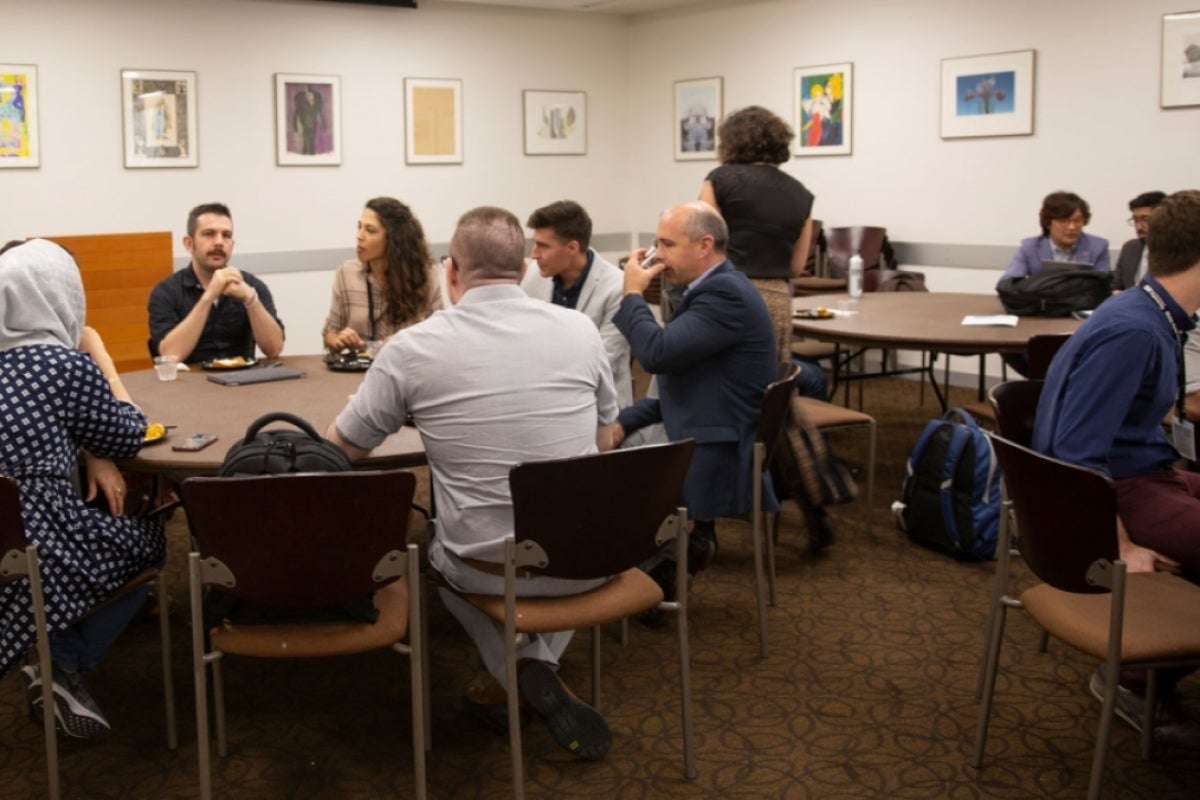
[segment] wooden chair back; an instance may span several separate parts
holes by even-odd
[[[772,461],[775,450],[782,436],[783,428],[788,416],[790,400],[796,391],[795,380],[798,370],[789,365],[786,375],[768,386],[764,394],[758,424],[756,430],[756,441],[764,445],[763,465],[769,465]]]
[[[99,332],[119,372],[149,368],[153,365],[147,347],[149,336],[147,305],[151,289],[173,271],[171,232],[159,232],[68,236],[45,236],[70,251],[79,266],[85,290],[87,308],[86,323]]]
[[[863,260],[865,271],[884,266],[882,256],[886,239],[886,228],[874,226],[853,226],[851,227],[832,227],[827,229],[827,272],[829,277],[843,278],[847,276],[849,259],[857,251]]]
[[[233,583],[217,587],[240,600],[276,607],[302,610],[342,604],[376,590],[387,582],[374,573],[389,553],[404,554],[415,482],[413,472],[390,470],[187,479],[182,486],[182,497],[197,552],[205,559],[216,558],[231,571]]]
[[[1032,379],[1044,379],[1055,355],[1071,334],[1039,334],[1030,337],[1027,345],[1028,363],[1027,376]]]
[[[543,563],[523,567],[534,573],[570,579],[593,579],[618,574],[656,554],[665,540],[655,536],[666,519],[673,516],[681,501],[683,485],[692,457],[695,440],[689,439],[665,444],[619,450],[580,457],[521,463],[509,472],[518,553],[526,542],[534,542],[547,554]]]
[[[1032,440],[1034,424],[1037,408],[1044,383],[1040,380],[1013,380],[994,386],[989,392],[988,397],[994,412],[1001,436],[1019,445],[1029,446]]]
[[[1020,538],[1020,556],[1040,580],[1062,591],[1087,594],[1109,592],[1108,587],[1097,583],[1089,573],[1093,568],[1108,569],[1118,557],[1116,493],[1111,479],[1102,473],[1043,455],[999,436],[992,436],[993,442],[1011,501]]]

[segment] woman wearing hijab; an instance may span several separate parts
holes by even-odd
[[[0,472],[12,477],[18,486],[25,534],[38,549],[50,631],[53,690],[59,729],[72,737],[89,738],[108,730],[110,725],[85,688],[82,676],[95,668],[145,600],[145,589],[89,613],[138,572],[163,561],[164,541],[159,523],[122,516],[125,490],[119,473],[108,459],[134,456],[139,450],[148,421],[131,400],[98,333],[83,325],[86,305],[78,267],[64,248],[46,240],[32,240],[0,251],[0,417]],[[26,580],[0,586],[0,677],[15,667],[35,641],[35,628]],[[71,482],[81,447],[87,451],[90,497],[103,493],[108,509],[90,508]],[[42,676],[36,665],[21,668],[31,709],[40,714]]]

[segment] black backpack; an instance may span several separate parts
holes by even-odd
[[[273,412],[260,417],[250,424],[243,438],[231,446],[217,474],[221,477],[240,475],[252,475],[309,472],[327,472],[350,471],[351,465],[345,453],[331,442],[321,437],[306,420],[286,412]],[[300,430],[279,429],[263,431],[264,427],[276,421],[289,423]]]
[[[1112,294],[1112,277],[1110,272],[1087,269],[1062,272],[1043,272],[1030,276],[1002,279],[997,286],[997,292],[1006,312],[1019,316],[1066,317],[1075,312],[1094,309]]]

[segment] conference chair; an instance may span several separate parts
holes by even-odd
[[[1169,573],[1128,573],[1118,549],[1116,496],[1112,480],[1101,473],[1045,456],[999,436],[992,436],[1008,490],[1007,500],[1020,533],[1020,555],[1039,582],[1016,596],[1023,608],[1044,631],[1103,663],[1103,697],[1088,788],[1088,800],[1099,800],[1120,675],[1122,669],[1147,669],[1149,674],[1141,739],[1143,758],[1151,758],[1157,694],[1157,670],[1167,667],[1200,665],[1200,587]],[[993,601],[994,621],[988,633],[985,681],[971,765],[979,769],[982,765],[1009,600],[1007,591]],[[1007,511],[1002,514],[997,566],[997,585],[1007,585],[1012,528]]]
[[[872,513],[876,460],[877,422],[872,416],[864,412],[814,398],[798,396],[792,399],[794,413],[803,413],[814,426],[824,433],[834,430],[858,427],[865,427],[868,431],[867,488],[864,506],[864,523],[868,537],[872,536]]]
[[[1056,353],[1071,334],[1038,334],[1030,337],[1027,344],[1028,368],[1027,379],[1039,381],[1043,380]],[[989,394],[989,399],[985,402],[970,403],[963,407],[976,418],[987,419],[998,422],[994,405]],[[1012,435],[1002,431],[1002,435],[1021,444],[1028,444],[1028,439],[1015,438],[1016,432]],[[980,369],[982,376],[983,363],[981,355]],[[1030,412],[1028,421],[1032,422],[1032,412]],[[1033,403],[1036,407],[1037,398],[1035,394]]]
[[[505,596],[458,593],[462,598],[504,626],[508,718],[514,798],[524,798],[523,764],[516,651],[518,638],[530,634],[591,628],[592,660],[592,705],[600,706],[600,625],[620,620],[654,607],[675,613],[679,645],[681,708],[685,777],[696,778],[692,740],[690,668],[687,611],[687,513],[678,504],[695,443],[689,440],[578,457],[517,464],[510,472],[515,534],[506,538],[504,562]],[[561,597],[517,597],[518,573],[582,580],[613,577],[589,592]],[[670,541],[675,541],[678,561],[675,601],[665,602],[659,586],[638,567]]]
[[[226,756],[225,702],[221,665],[226,654],[264,658],[305,658],[355,654],[386,648],[409,657],[411,677],[412,741],[416,798],[425,798],[425,736],[422,663],[421,588],[417,545],[405,543],[416,477],[409,471],[391,470],[188,479],[181,488],[195,547],[188,560],[189,567],[200,794],[203,800],[212,796],[208,704],[207,667],[211,666],[218,755]],[[203,592],[209,587],[257,608],[296,611],[299,617],[255,623],[237,621],[236,612],[217,622],[203,620]],[[369,596],[379,616],[374,622],[329,618],[332,609]]]
[[[42,676],[42,718],[47,762],[48,796],[53,800],[58,800],[61,796],[53,685],[50,679],[52,668],[46,612],[37,548],[27,540],[20,509],[18,488],[11,477],[0,475],[0,584],[28,578],[35,623],[39,671]],[[168,748],[176,749],[177,742],[169,625],[165,584],[161,570],[152,568],[140,572],[95,608],[101,607],[145,586],[152,586],[157,595],[162,655],[163,682]]]

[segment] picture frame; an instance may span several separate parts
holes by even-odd
[[[942,139],[1001,136],[1032,135],[1034,128],[1034,104],[1036,51],[1032,49],[971,56],[941,59],[940,135]]]
[[[0,64],[0,168],[40,168],[37,83],[37,69],[36,65],[16,64]]]
[[[275,73],[276,147],[276,163],[280,166],[336,166],[342,163],[342,137],[340,123],[340,77],[335,75],[317,75],[293,73]]]
[[[1162,27],[1160,106],[1166,108],[1200,106],[1200,11],[1163,14]]]
[[[124,166],[128,168],[198,167],[197,72],[191,71],[121,69],[121,86],[123,118]]]
[[[524,155],[587,155],[587,95],[582,91],[544,90],[523,90],[524,139]]]
[[[405,78],[406,164],[463,164],[462,80],[458,79]]]
[[[718,130],[723,117],[723,77],[718,77],[682,80],[674,82],[674,160],[717,160]]]
[[[793,156],[799,157],[852,154],[853,112],[853,61],[795,68],[793,89],[795,146]]]

